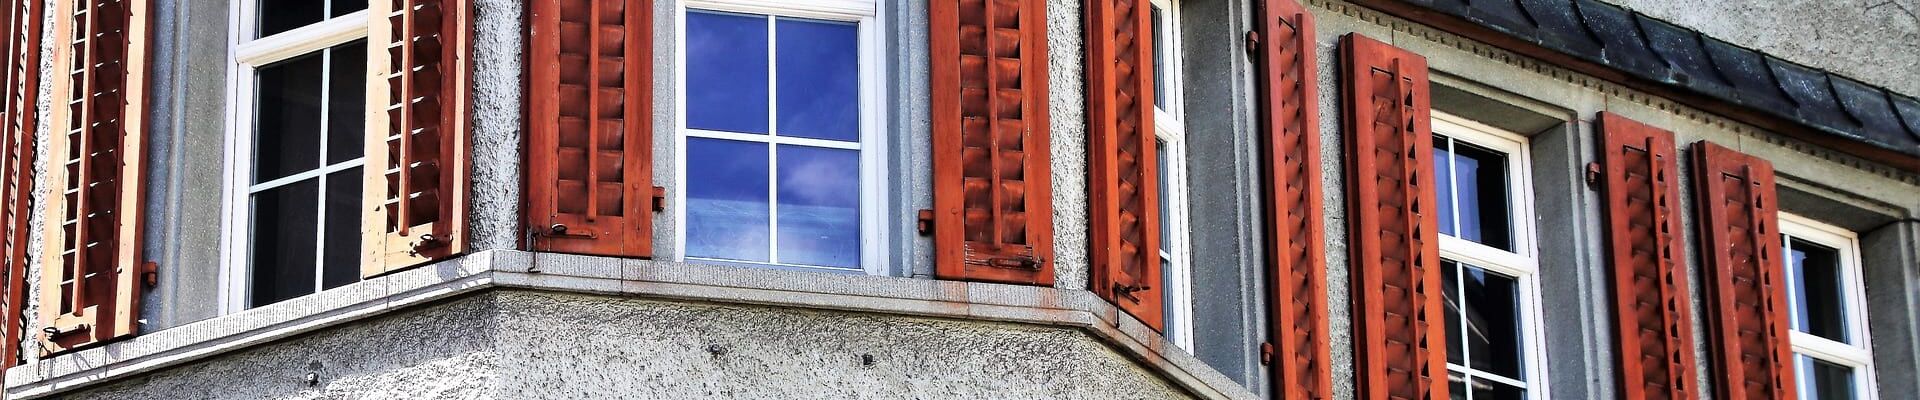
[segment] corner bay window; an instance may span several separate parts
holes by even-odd
[[[1443,296],[1447,341],[1450,398],[1462,400],[1544,399],[1539,352],[1536,268],[1531,242],[1531,191],[1525,171],[1527,162],[1524,138],[1437,112],[1434,117],[1433,166],[1441,243]]]
[[[1873,398],[1872,353],[1868,344],[1864,306],[1865,297],[1861,275],[1857,240],[1852,232],[1802,217],[1781,213],[1780,221],[1787,287],[1791,342],[1794,353],[1795,382],[1802,400],[1844,400]]]
[[[683,14],[682,85],[684,118],[680,136],[683,255],[687,259],[811,269],[860,271],[877,262],[867,251],[877,226],[877,192],[885,190],[873,166],[878,155],[870,96],[872,63],[864,61],[873,43],[865,38],[872,11],[796,9],[795,16],[749,12],[783,8],[776,3],[727,1],[693,3]]]

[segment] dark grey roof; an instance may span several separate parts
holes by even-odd
[[[1403,3],[1451,16],[1538,46],[1619,71],[1636,78],[1689,91],[1808,126],[1826,134],[1915,157],[1920,157],[1920,100],[1833,73],[1800,65],[1704,35],[1698,32],[1597,0],[1383,0]]]

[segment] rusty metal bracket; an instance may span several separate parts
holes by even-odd
[[[652,207],[652,211],[657,212],[665,212],[665,199],[666,193],[664,187],[658,186],[651,187]]]
[[[1270,365],[1273,354],[1273,345],[1270,343],[1261,343],[1259,353],[1260,351],[1260,361],[1261,365]]]
[[[1151,289],[1148,285],[1126,285],[1115,282],[1113,291],[1116,296],[1125,298],[1134,302],[1142,302],[1142,299],[1134,295],[1135,292],[1145,291]]]
[[[1600,182],[1601,176],[1603,172],[1602,166],[1597,162],[1591,162],[1586,165],[1584,176],[1585,184],[1590,188],[1597,188]]]
[[[142,280],[147,287],[157,287],[157,262],[151,261],[147,261],[142,264],[140,273]]]
[[[917,211],[917,229],[918,233],[924,236],[928,236],[933,234],[934,215],[932,210],[923,209]]]

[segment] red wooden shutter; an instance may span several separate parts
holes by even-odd
[[[1261,132],[1265,156],[1265,199],[1271,344],[1273,348],[1272,386],[1282,399],[1332,398],[1329,338],[1326,305],[1323,213],[1318,123],[1317,78],[1313,17],[1295,0],[1265,0],[1258,3],[1259,53],[1256,57],[1259,81]]]
[[[30,229],[36,106],[34,94],[38,89],[39,57],[42,0],[13,0],[5,3],[6,10],[0,10],[0,29],[7,41],[0,48],[4,50],[5,58],[4,72],[0,72],[0,83],[4,83],[4,98],[0,100],[0,180],[0,228],[0,247],[3,277],[0,284],[0,333],[0,369],[15,365],[20,357],[20,344],[24,336],[25,279]]]
[[[1441,267],[1438,255],[1437,216],[1433,179],[1428,70],[1424,57],[1357,34],[1343,37],[1343,82],[1348,149],[1350,236],[1358,390],[1362,399],[1417,399],[1438,400],[1447,398]]]
[[[1603,111],[1600,118],[1605,203],[1608,231],[1608,250],[1614,300],[1615,331],[1623,397],[1636,399],[1698,399],[1692,336],[1691,306],[1681,248],[1676,151],[1672,133]]]
[[[1152,42],[1149,0],[1092,0],[1087,9],[1087,76],[1089,128],[1089,180],[1092,253],[1091,270],[1093,290],[1157,331],[1163,327],[1162,264],[1159,239],[1160,222],[1154,110]]]
[[[50,126],[60,132],[51,145],[48,171],[52,192],[48,198],[39,308],[43,353],[57,352],[135,334],[142,275],[148,271],[141,255],[140,223],[144,190],[147,64],[150,41],[148,2],[144,0],[58,1],[56,36],[60,41],[53,69],[67,75],[54,81]]]
[[[531,61],[528,90],[530,106],[527,192],[530,204],[527,222],[535,232],[534,250],[630,257],[651,257],[653,213],[664,190],[652,185],[652,1],[626,1],[563,0],[531,2]]]
[[[1703,266],[1707,292],[1708,334],[1716,379],[1715,399],[1792,399],[1796,397],[1788,327],[1785,279],[1781,257],[1781,238],[1778,229],[1774,173],[1768,161],[1704,141],[1692,144]]]
[[[1045,0],[933,0],[930,12],[930,29],[932,92],[934,209],[925,216],[934,235],[936,275],[941,278],[1050,286],[1054,283],[1049,160]]]
[[[377,0],[370,2],[368,102],[369,106],[363,205],[368,212],[363,215],[363,276],[370,277],[458,254],[464,250],[469,169],[468,150],[469,28],[471,11],[462,0]]]

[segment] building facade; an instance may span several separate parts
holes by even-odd
[[[1,314],[6,398],[667,398],[1900,399],[1920,390],[1920,77],[1920,2],[1346,0],[310,0],[9,0],[0,147]]]

